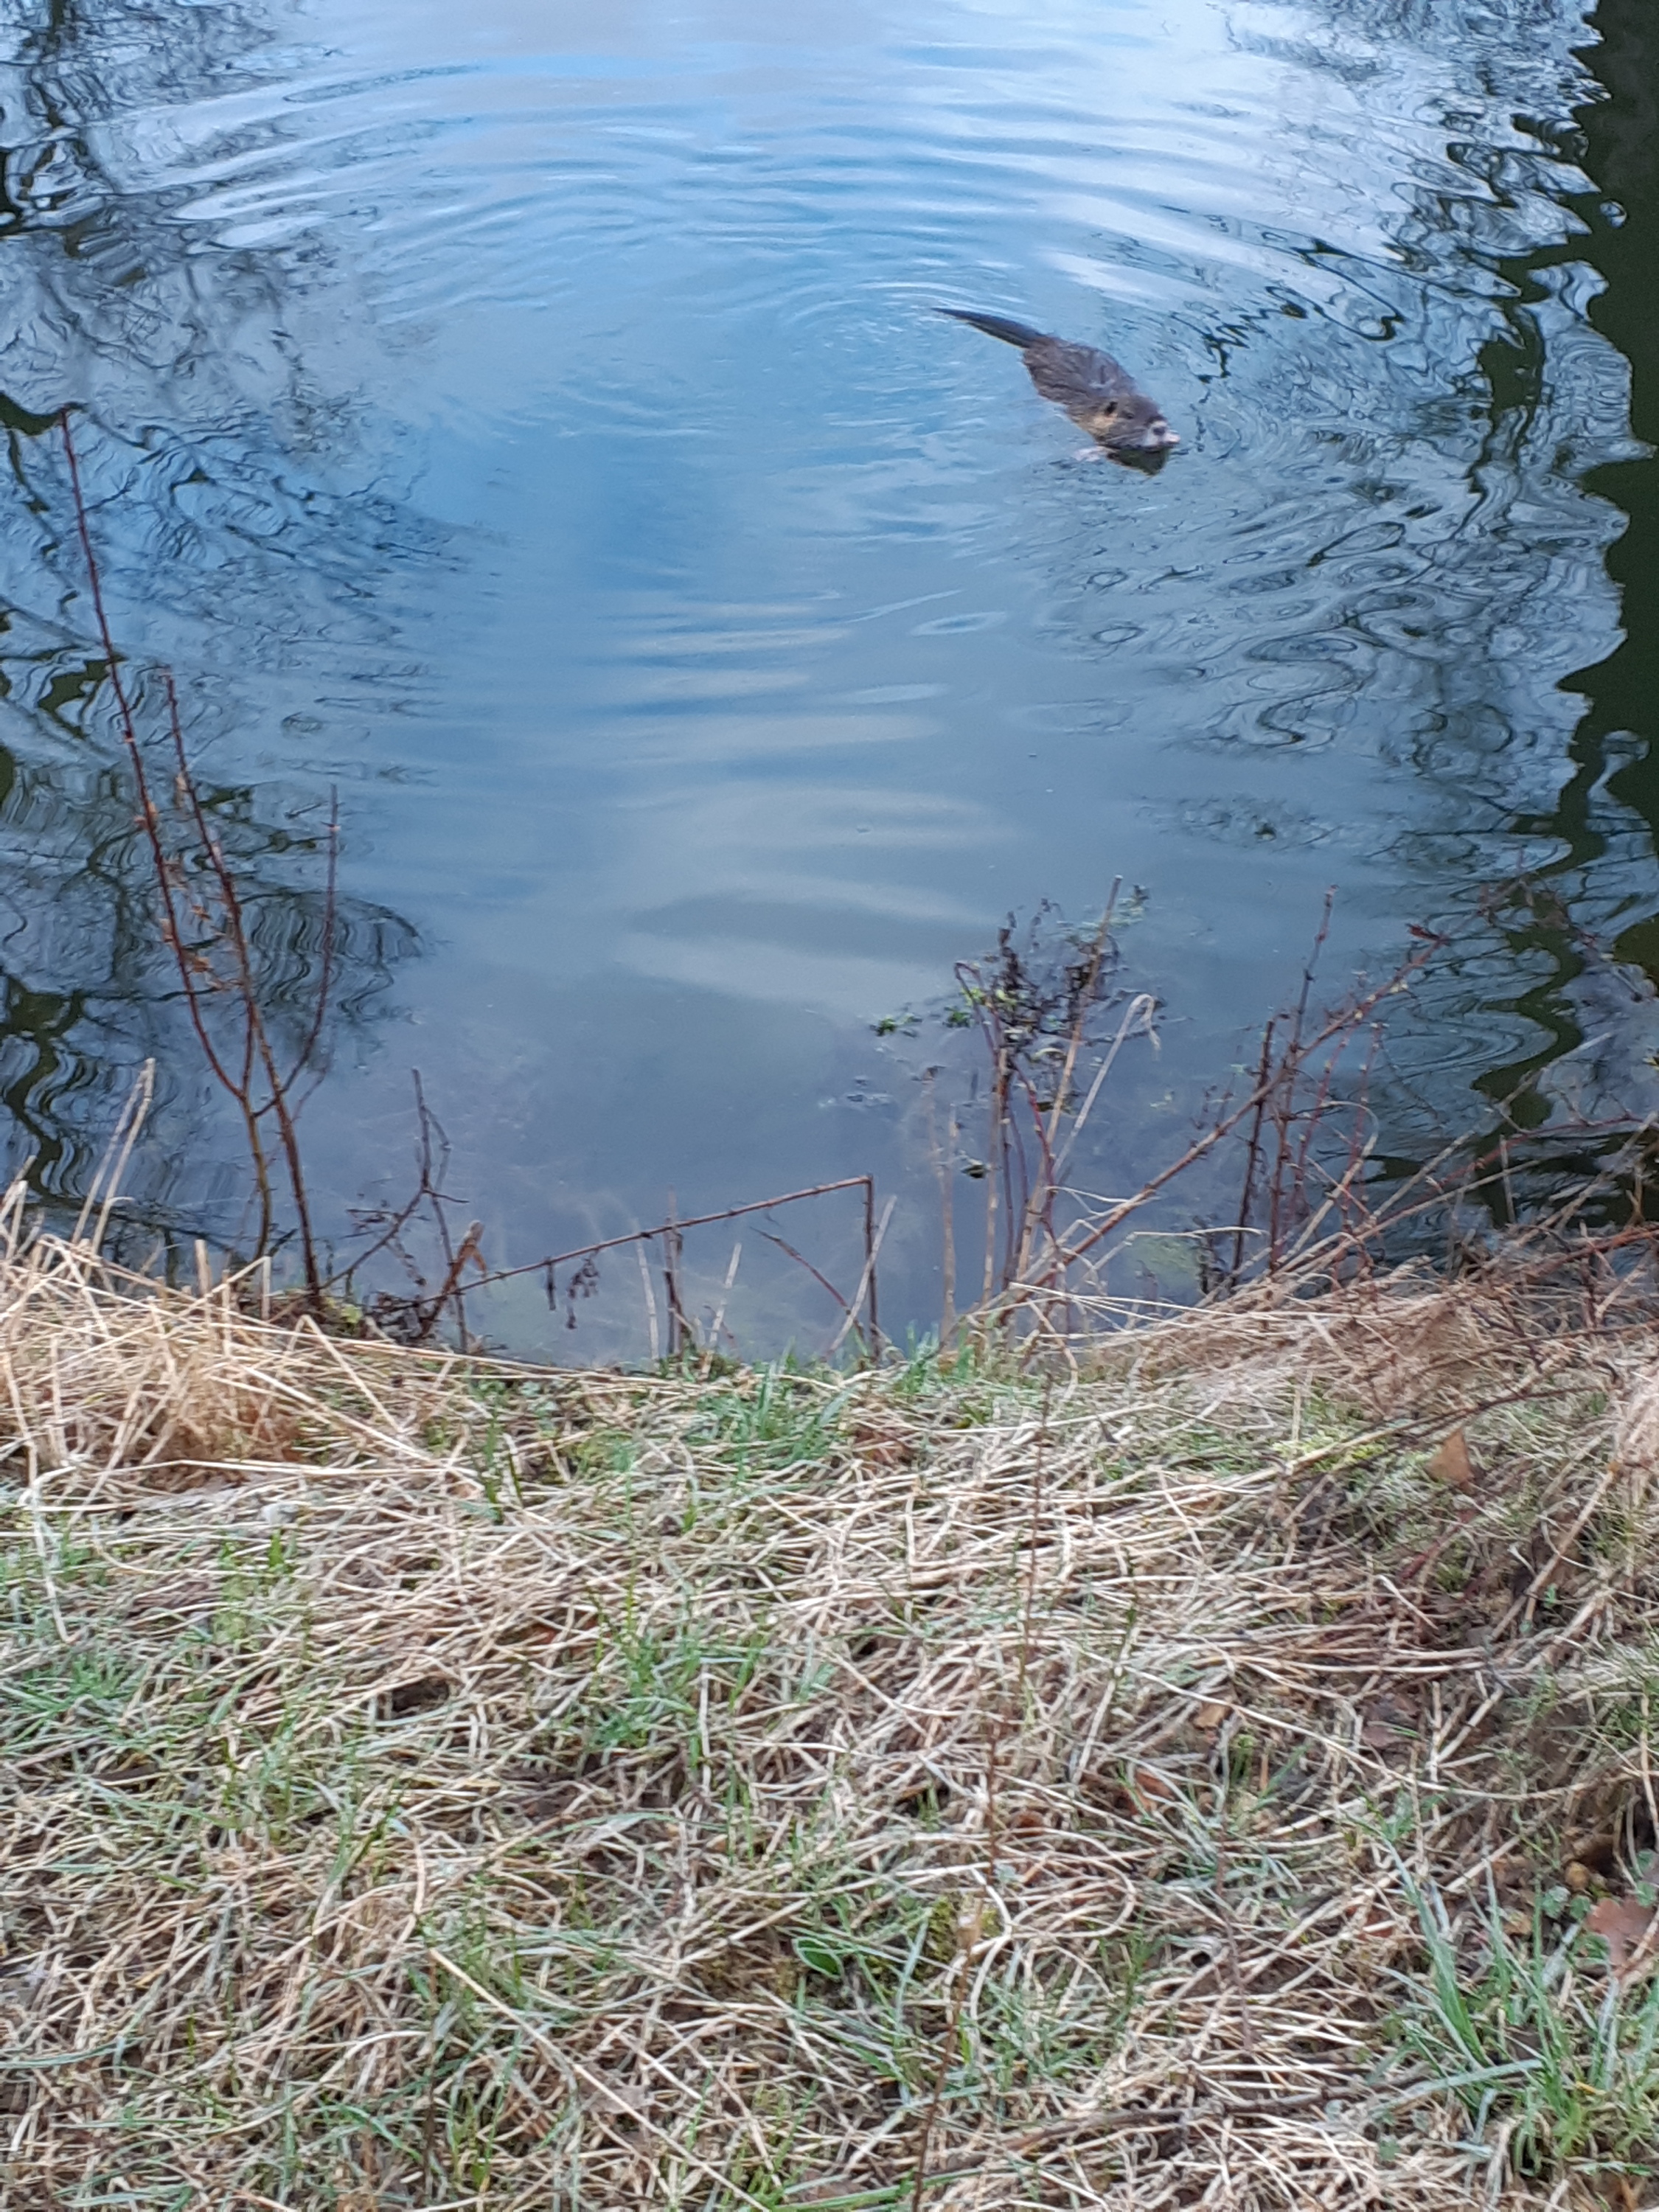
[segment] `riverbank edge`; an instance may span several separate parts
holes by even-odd
[[[535,2206],[1643,2203],[1659,2118],[1650,1875],[1659,1327],[1632,1285],[1516,1260],[1454,1283],[1407,1274],[1316,1295],[1282,1285],[1121,1334],[1048,1377],[987,1350],[844,1375],[764,1368],[634,1375],[525,1369],[263,1325],[228,1284],[167,1291],[46,1237],[14,1245],[0,1269],[0,1553],[7,1611],[0,1729],[6,1824],[0,2037],[9,2201],[21,2205]]]

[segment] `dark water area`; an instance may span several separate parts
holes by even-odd
[[[1650,1108],[1659,1038],[1659,645],[1650,605],[1659,565],[1659,42],[1645,0],[879,0],[795,7],[400,0],[12,3],[0,25],[0,423],[9,446],[0,570],[0,1137],[48,1196],[79,1196],[136,1066],[155,1056],[160,1095],[129,1179],[134,1221],[233,1243],[246,1231],[246,1166],[170,983],[53,416],[72,405],[115,637],[131,667],[175,671],[192,758],[245,882],[278,1007],[302,1025],[323,939],[322,833],[337,787],[343,840],[331,1066],[303,1121],[318,1211],[333,1228],[406,1186],[415,1066],[453,1142],[447,1181],[498,1265],[745,1199],[868,1170],[896,1201],[883,1260],[890,1327],[937,1316],[939,1209],[917,1076],[935,1045],[873,1025],[936,1004],[1010,909],[1091,914],[1123,881],[1125,976],[1164,1002],[1162,1044],[1128,1054],[1080,1176],[1119,1192],[1172,1154],[1297,972],[1333,884],[1328,985],[1391,969],[1419,924],[1453,947],[1392,1027],[1372,1096],[1382,1149],[1401,1157],[1473,1125]],[[1006,348],[932,311],[986,307],[1110,349],[1168,410],[1182,447],[1151,477],[1094,460]],[[638,1270],[628,1257],[570,1335],[527,1278],[483,1317],[514,1347],[580,1357],[643,1348]],[[811,1279],[750,1236],[728,1310],[747,1348],[828,1335],[834,1316]],[[786,1230],[845,1285],[856,1273],[856,1206]],[[733,1237],[713,1231],[695,1295],[725,1279]]]

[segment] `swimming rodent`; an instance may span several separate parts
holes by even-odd
[[[943,307],[939,312],[1018,348],[1039,395],[1056,404],[1114,459],[1143,468],[1160,466],[1170,450],[1181,442],[1158,405],[1112,357],[1092,347],[1041,332],[1001,315]]]

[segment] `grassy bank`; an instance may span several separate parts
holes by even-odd
[[[511,2207],[1632,2205],[1645,2202],[1659,2120],[1659,1998],[1647,1967],[1654,1505],[1659,1334],[1598,1294],[1515,1279],[1244,1300],[1116,1340],[1085,1371],[1042,1381],[969,1358],[862,1374],[532,1374],[260,1326],[222,1289],[161,1295],[41,1243],[0,1270],[3,1538],[3,2201],[9,2207]]]

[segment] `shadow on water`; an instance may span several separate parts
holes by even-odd
[[[206,814],[242,884],[275,1025],[302,1024],[314,993],[324,914],[328,787],[222,764],[258,738],[226,668],[229,606],[237,665],[276,671],[296,640],[332,631],[347,646],[375,629],[368,599],[375,567],[404,520],[388,500],[356,501],[295,467],[299,453],[349,441],[349,417],[321,421],[317,380],[288,334],[304,321],[303,285],[279,255],[202,252],[178,211],[181,193],[140,187],[130,157],[134,128],[161,129],[180,88],[204,86],[270,35],[269,11],[231,5],[179,9],[55,1],[0,35],[0,416],[11,486],[0,577],[0,1091],[9,1118],[3,1162],[55,1203],[77,1203],[136,1066],[153,1055],[160,1066],[159,1102],[132,1177],[137,1220],[233,1239],[245,1224],[246,1168],[220,1134],[158,928],[156,893],[94,629],[55,410],[74,408],[119,652],[198,647],[178,669]],[[372,1020],[415,936],[395,914],[345,899],[336,915],[334,1040]]]

